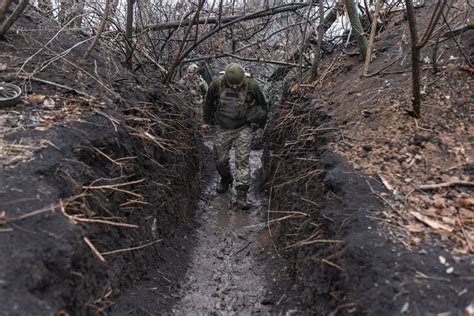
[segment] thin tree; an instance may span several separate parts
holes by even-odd
[[[360,20],[358,9],[354,0],[345,0],[345,4],[346,8],[350,21],[352,29],[352,34],[353,34],[360,52],[365,60],[367,53],[367,47],[368,45],[366,37],[363,35],[365,34]]]
[[[4,18],[3,22],[0,23],[0,39],[4,38],[5,34],[18,18],[23,12],[29,3],[29,0],[21,0],[20,2],[13,12],[8,18]]]
[[[376,31],[377,21],[379,15],[381,3],[381,0],[376,0],[375,12],[373,16],[371,27],[371,29],[368,46],[365,62],[364,66],[363,75],[366,76],[368,71],[368,67],[371,60],[373,45]]]
[[[310,82],[313,82],[318,76],[318,70],[319,64],[321,57],[321,53],[322,39],[325,31],[324,30],[324,10],[323,6],[324,4],[324,0],[319,0],[319,13],[320,19],[318,27],[318,35],[316,51],[314,59],[311,67],[310,74]]]
[[[425,33],[421,41],[419,41],[418,36],[417,26],[413,3],[412,0],[405,0],[410,31],[411,39],[412,57],[411,55],[412,63],[412,101],[413,115],[418,118],[421,116],[421,105],[420,72],[420,51],[427,43],[432,34],[436,24],[443,11],[446,1],[447,0],[440,0],[437,4]]]
[[[418,45],[418,38],[416,20],[413,4],[412,0],[405,0],[410,31],[411,38],[412,72],[412,101],[413,113],[415,117],[420,117],[421,113],[420,112],[421,97],[420,86],[420,48]]]
[[[6,13],[12,2],[12,0],[3,0],[0,4],[0,24],[2,24],[6,18]]]
[[[103,16],[96,34],[92,42],[86,51],[83,56],[83,60],[84,59],[88,58],[92,50],[93,50],[105,28],[109,13],[111,4],[111,0],[106,0]]]
[[[133,20],[134,4],[135,0],[127,0],[126,24],[125,33],[125,38],[126,60],[126,64],[127,68],[131,69],[133,65],[133,48],[132,44],[133,26]]]

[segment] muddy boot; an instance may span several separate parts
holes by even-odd
[[[225,181],[226,180],[221,179],[221,180],[216,189],[217,192],[221,194],[227,192],[229,188],[231,183],[232,183],[233,179]]]
[[[245,190],[236,190],[237,195],[236,196],[236,203],[238,208],[245,210],[249,209],[250,205],[247,202],[247,191]]]

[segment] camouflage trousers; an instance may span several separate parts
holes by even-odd
[[[230,151],[232,147],[234,147],[235,153],[235,171],[236,189],[243,190],[248,190],[250,183],[250,175],[249,160],[252,138],[251,127],[245,126],[237,129],[228,130],[217,127],[216,128],[214,140],[214,157],[217,170],[221,177],[223,183],[231,183],[233,178],[231,171],[230,164]]]

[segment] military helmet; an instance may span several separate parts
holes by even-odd
[[[243,83],[245,76],[245,72],[244,70],[239,64],[235,63],[230,63],[226,68],[224,75],[224,79],[228,84],[239,85]]]

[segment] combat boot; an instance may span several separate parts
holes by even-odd
[[[236,190],[236,203],[238,208],[245,210],[249,208],[249,204],[247,202],[247,191],[245,190]]]
[[[226,181],[222,179],[221,180],[216,189],[217,192],[221,194],[227,192],[230,186],[230,185],[233,181],[233,179],[228,180]]]

